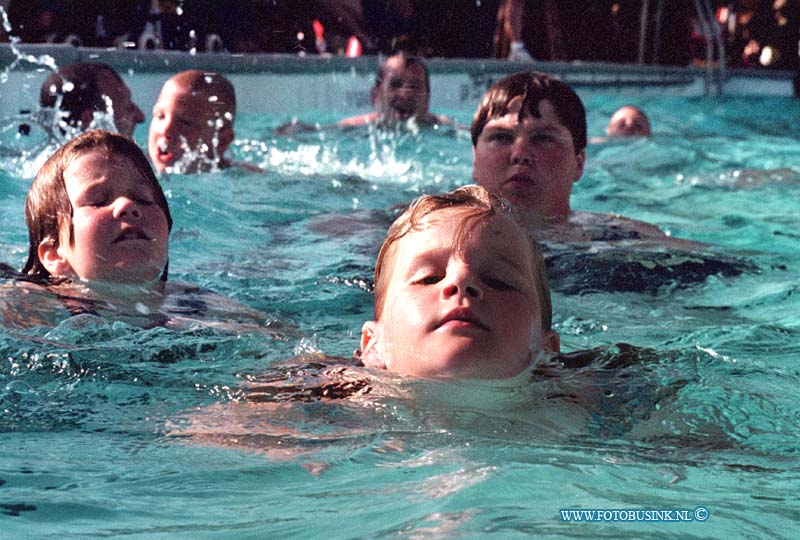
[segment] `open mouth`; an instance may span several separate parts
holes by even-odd
[[[151,239],[145,232],[140,229],[136,228],[128,228],[115,238],[112,243],[114,244],[127,241],[138,240],[150,241]]]
[[[398,116],[405,118],[409,117],[413,115],[415,111],[413,104],[406,102],[392,102],[392,108]]]
[[[173,159],[173,153],[171,152],[166,144],[160,144],[157,148],[157,154],[159,161],[166,163]]]

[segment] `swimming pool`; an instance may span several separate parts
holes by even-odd
[[[312,361],[287,369],[282,363],[294,354],[319,352],[348,358],[357,344],[361,323],[371,315],[370,273],[380,232],[368,224],[353,235],[319,231],[320,218],[355,211],[380,215],[420,193],[441,191],[469,182],[472,161],[469,134],[462,130],[325,130],[284,139],[271,131],[290,118],[325,124],[339,119],[340,112],[292,109],[280,114],[242,114],[237,120],[236,157],[265,166],[266,174],[232,170],[189,177],[173,176],[164,182],[175,222],[171,242],[170,279],[198,284],[298,327],[298,335],[282,340],[203,327],[179,330],[140,327],[87,315],[62,318],[55,326],[0,330],[0,526],[7,537],[256,538],[272,537],[361,538],[785,537],[798,521],[799,354],[797,193],[800,188],[800,102],[786,98],[628,96],[581,90],[588,111],[590,136],[601,136],[607,118],[620,104],[632,102],[649,111],[655,134],[651,139],[589,145],[586,173],[575,189],[573,208],[616,213],[656,223],[674,235],[715,245],[720,253],[751,261],[757,268],[733,277],[715,275],[700,283],[666,282],[646,292],[607,292],[590,288],[553,294],[554,320],[566,352],[627,342],[651,351],[631,364],[591,371],[592,390],[582,378],[515,380],[501,384],[383,381],[383,392],[362,402],[292,399],[320,370]],[[26,251],[23,205],[34,155],[18,157],[37,143],[5,134],[0,147],[0,260],[20,267]],[[708,521],[575,523],[562,520],[560,509],[693,509],[707,507]],[[243,382],[290,381],[267,403],[241,403]],[[180,433],[199,424],[220,437],[202,445]],[[475,105],[439,110],[467,125]],[[135,138],[144,146],[146,128],[139,126]]]

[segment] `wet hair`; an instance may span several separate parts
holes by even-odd
[[[136,143],[121,135],[103,130],[91,130],[80,135],[64,145],[43,164],[30,188],[26,199],[25,214],[29,237],[29,251],[27,260],[21,272],[37,279],[46,280],[52,277],[38,256],[38,248],[43,241],[50,239],[58,245],[60,238],[60,232],[66,226],[69,230],[69,243],[74,242],[74,231],[72,223],[73,210],[65,184],[64,172],[78,158],[91,150],[100,149],[110,156],[123,156],[131,162],[153,192],[155,202],[165,214],[169,231],[172,227],[172,220],[167,201],[163,191],[145,155]],[[167,280],[166,265],[160,279]]]
[[[109,73],[118,83],[123,84],[122,79],[114,69],[107,64],[91,62],[79,62],[63,66],[56,72],[51,73],[45,80],[40,89],[40,107],[55,108],[58,103],[59,109],[67,114],[64,119],[70,126],[79,126],[82,113],[87,109],[104,112],[108,109],[98,82],[102,73]],[[72,88],[67,85],[71,82]],[[57,102],[60,96],[60,104]]]
[[[215,111],[221,111],[224,121],[232,125],[237,108],[235,90],[233,84],[224,76],[218,73],[193,69],[181,72],[173,76],[170,81],[183,86],[192,94],[202,94],[208,96],[216,96],[216,100],[208,102]],[[226,117],[225,113],[230,113],[230,118]]]
[[[397,58],[401,60],[407,68],[413,66],[420,66],[424,73],[426,88],[426,93],[430,94],[430,77],[428,69],[424,62],[420,58],[413,56],[408,56],[403,52],[388,57],[381,65],[376,75],[374,86],[375,89],[379,88],[382,84],[386,76],[388,62],[393,58]]]
[[[516,221],[515,215],[511,213],[510,206],[481,186],[467,185],[444,194],[434,195],[424,195],[416,199],[392,224],[381,247],[376,261],[374,279],[374,320],[380,320],[394,265],[398,241],[408,234],[423,228],[422,222],[425,217],[435,212],[447,209],[464,209],[468,211],[464,217],[454,242],[460,246],[476,225],[486,222],[494,216],[504,215]],[[532,235],[526,233],[531,249],[534,277],[534,287],[537,294],[543,330],[548,331],[552,328],[552,305],[543,256],[537,241]]]
[[[539,103],[546,98],[552,104],[560,121],[571,133],[576,154],[586,148],[587,140],[586,112],[580,98],[569,85],[552,76],[537,72],[522,72],[507,76],[491,86],[481,100],[473,119],[471,127],[471,135],[473,146],[475,146],[487,122],[494,118],[505,116],[508,112],[510,101],[522,95],[523,103],[520,113],[521,118],[529,114],[539,119]]]

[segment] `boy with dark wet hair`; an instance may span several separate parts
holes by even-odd
[[[418,58],[400,53],[388,57],[381,65],[377,73],[374,85],[371,90],[370,97],[374,107],[374,112],[342,120],[339,124],[349,126],[362,125],[373,122],[407,121],[411,119],[421,124],[429,124],[452,123],[449,119],[429,112],[430,94],[430,78],[428,70],[424,63]]]
[[[564,285],[574,281],[577,267],[581,269],[579,281],[587,280],[590,289],[634,291],[655,290],[665,283],[701,281],[713,274],[738,275],[752,266],[742,262],[704,254],[709,246],[669,236],[654,225],[615,214],[572,211],[570,202],[573,185],[583,174],[586,158],[587,131],[585,109],[579,97],[569,85],[549,75],[535,72],[523,72],[510,75],[495,83],[484,95],[476,111],[471,128],[473,147],[473,180],[495,194],[505,198],[529,221],[528,228],[543,244],[546,251],[551,281],[558,290],[579,291],[584,285]],[[664,248],[675,250],[675,256]]]
[[[29,255],[22,272],[37,280],[60,279],[128,284],[140,284],[167,280],[168,235],[173,224],[166,197],[142,150],[131,139],[103,130],[92,130],[81,135],[66,144],[47,160],[32,183],[26,202],[25,212],[29,235]]]
[[[568,85],[549,75],[535,72],[524,72],[508,76],[495,84],[485,93],[474,116],[471,128],[474,160],[473,179],[491,191],[508,199],[522,210],[531,212],[538,218],[567,217],[570,213],[570,197],[573,183],[579,180],[582,174],[586,157],[586,113],[580,98]]]
[[[51,109],[57,108],[62,115],[61,120],[66,124],[80,130],[86,130],[93,126],[95,113],[113,113],[113,123],[118,132],[128,138],[132,138],[136,125],[145,121],[144,112],[131,100],[131,91],[114,69],[105,64],[96,62],[79,62],[63,66],[48,76],[43,83],[40,90],[40,107]]]

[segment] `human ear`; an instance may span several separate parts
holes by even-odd
[[[64,255],[58,243],[50,237],[48,237],[41,241],[37,249],[38,258],[50,275],[58,277],[70,276],[74,273],[71,266]]]
[[[225,153],[230,145],[234,139],[234,131],[232,125],[226,125],[220,129],[218,133],[218,142],[217,146],[218,152],[220,156]]]
[[[553,330],[549,330],[546,334],[544,341],[544,348],[547,352],[554,353],[560,353],[560,337],[558,333]]]
[[[88,128],[94,119],[94,110],[91,108],[87,108],[82,111],[80,115],[81,127],[84,130],[88,129]]]
[[[473,158],[472,163],[473,161],[472,174],[472,179],[475,183],[479,183],[478,182],[476,178],[476,169],[474,165],[476,157],[476,145],[472,145],[472,152]]]
[[[386,364],[379,356],[378,351],[378,347],[380,340],[380,324],[376,321],[366,321],[362,327],[360,346],[361,352],[361,361],[367,367],[382,369],[386,369]]]
[[[576,154],[576,160],[577,164],[575,177],[572,182],[577,182],[581,177],[583,173],[585,162],[586,157],[586,153],[585,148]]]

